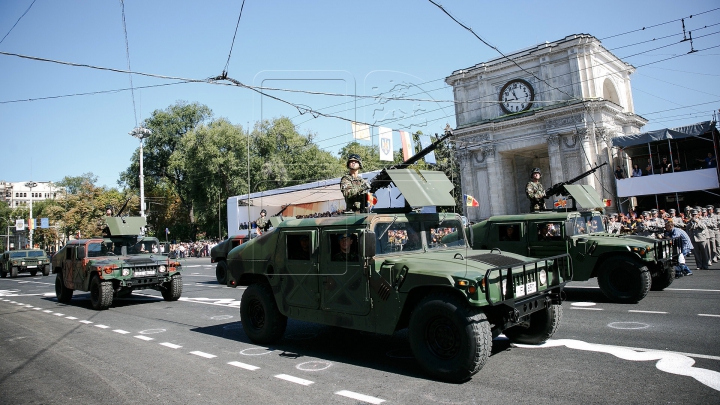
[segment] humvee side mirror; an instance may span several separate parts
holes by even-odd
[[[374,232],[364,232],[363,235],[363,243],[364,251],[363,253],[364,257],[374,257],[376,253],[376,236]]]
[[[78,246],[77,250],[76,251],[76,255],[77,259],[82,259],[86,257],[85,247],[83,246]]]

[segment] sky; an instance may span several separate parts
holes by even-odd
[[[107,1],[4,0],[0,2],[0,52],[127,71],[129,62],[133,75],[126,73],[0,55],[0,181],[55,181],[89,172],[98,176],[98,184],[116,188],[119,174],[128,167],[139,142],[128,134],[155,110],[163,110],[179,101],[205,103],[213,112],[213,118],[224,118],[245,128],[262,119],[289,116],[303,134],[313,134],[320,147],[336,155],[341,147],[352,141],[349,119],[429,134],[442,133],[446,123],[455,128],[452,90],[443,80],[454,71],[501,56],[452,20],[430,1],[414,0],[300,1],[246,0],[233,46],[230,52],[242,1],[137,0]],[[643,131],[680,126],[712,119],[712,111],[720,108],[720,22],[720,3],[713,1],[520,1],[509,2],[445,0],[439,3],[478,35],[506,54],[544,42],[558,40],[572,34],[591,33],[618,57],[639,68],[631,77],[635,112],[650,120]],[[202,80],[222,74],[230,55],[227,76],[247,85],[325,93],[315,94],[268,90],[269,94],[295,104],[300,108],[260,95],[249,89],[224,84],[182,83],[183,79]],[[374,97],[379,94],[417,98],[424,101],[390,101]],[[682,42],[682,17],[687,31],[693,31],[693,54],[689,41]],[[334,117],[307,113],[311,109]]]

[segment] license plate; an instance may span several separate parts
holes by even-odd
[[[35,265],[30,265],[26,266],[26,268],[37,268],[37,266]]]
[[[134,274],[136,276],[150,276],[155,275],[155,271],[149,270],[151,271],[135,271]]]
[[[531,294],[537,291],[536,282],[531,282],[525,285],[520,285],[516,286],[515,296],[518,297],[523,296],[527,294]]]

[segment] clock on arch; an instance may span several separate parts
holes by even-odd
[[[534,100],[534,89],[530,83],[521,79],[516,79],[510,81],[503,86],[500,92],[499,97],[500,106],[504,112],[508,114],[521,112],[530,109]]]

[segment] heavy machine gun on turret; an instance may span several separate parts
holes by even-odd
[[[562,195],[566,196],[569,194],[565,188],[566,185],[570,185],[592,174],[600,168],[607,164],[607,161],[604,164],[598,165],[583,173],[578,176],[566,181],[558,183],[546,190],[545,194],[545,198],[549,198],[553,196]]]

